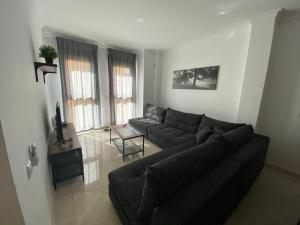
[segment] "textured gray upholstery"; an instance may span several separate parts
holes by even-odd
[[[150,104],[147,104],[144,109],[144,117],[147,118],[154,120],[158,122],[163,122],[165,117],[165,109],[163,108],[154,106]]]
[[[160,122],[153,120],[149,118],[139,117],[141,118],[137,118],[131,119],[129,120],[129,124],[133,127],[141,132],[147,137],[147,129],[149,128],[160,124]]]
[[[194,134],[195,134],[198,129],[199,123],[200,125],[202,115],[200,115],[188,113],[177,111],[170,108],[168,108],[166,113],[165,122],[166,125],[171,126],[175,128],[177,128],[189,133]]]
[[[161,125],[150,127],[148,130],[148,139],[153,142],[159,146],[163,148],[167,148],[171,147],[188,142],[192,142],[196,144],[196,136],[183,130],[172,127],[165,124],[159,124]]]
[[[201,123],[199,127],[201,129],[205,127],[208,127],[214,129],[216,127],[225,131],[227,131],[232,130],[245,125],[244,123],[232,123],[218,120],[211,118],[208,117],[204,115],[202,118]]]

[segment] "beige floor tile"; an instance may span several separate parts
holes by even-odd
[[[98,193],[100,194],[80,192],[74,191],[74,204],[76,213],[77,225],[97,225],[101,224],[110,225],[122,225],[109,199],[107,194]]]
[[[239,206],[228,220],[226,225],[237,225],[241,224],[246,225],[296,225],[300,218],[300,179],[268,166],[265,166],[262,172]]]
[[[58,185],[58,189],[55,193],[55,197],[54,201],[55,207],[54,214],[55,212],[55,225],[74,225],[76,222],[76,216],[73,199],[73,194],[70,185],[70,183],[66,182],[63,183]]]
[[[116,148],[109,140],[109,132],[97,131],[92,131],[79,134],[79,137],[82,147],[84,163],[84,168],[85,180],[83,181],[81,176],[58,184],[58,188],[55,194],[55,215],[56,225],[102,225],[117,225],[121,224],[115,210],[112,205],[108,196],[108,173],[113,170],[143,157],[141,153],[126,157],[125,162],[123,162],[123,157]],[[145,140],[145,156],[152,154],[160,150],[161,149],[147,140]],[[138,138],[135,140],[138,145],[142,144],[142,138]]]

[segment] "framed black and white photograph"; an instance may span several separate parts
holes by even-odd
[[[193,89],[212,90],[216,90],[217,86],[218,79],[219,69],[220,66],[212,66],[210,67],[206,67],[189,69],[181,70],[174,71],[173,84],[173,89]]]

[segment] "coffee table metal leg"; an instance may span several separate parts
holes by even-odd
[[[111,131],[112,129],[110,127],[110,144],[111,142]]]
[[[125,150],[125,140],[122,140],[123,144],[123,155],[122,153],[123,157],[123,163],[125,160],[124,161],[125,156],[124,158]]]
[[[144,155],[144,135],[143,137],[143,157]]]

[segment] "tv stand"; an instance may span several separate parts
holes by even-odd
[[[62,141],[58,142],[56,138],[56,133],[54,132],[52,133],[50,143],[48,155],[51,166],[53,181],[54,189],[57,190],[57,183],[70,179],[77,176],[82,176],[84,181],[84,175],[82,153],[82,148],[77,135],[73,124],[69,122],[67,126],[63,127],[63,135],[67,140],[62,142]]]
[[[55,145],[66,144],[68,142],[72,142],[73,140],[74,139],[70,138],[67,140],[63,139],[65,140],[58,140],[54,143]]]

